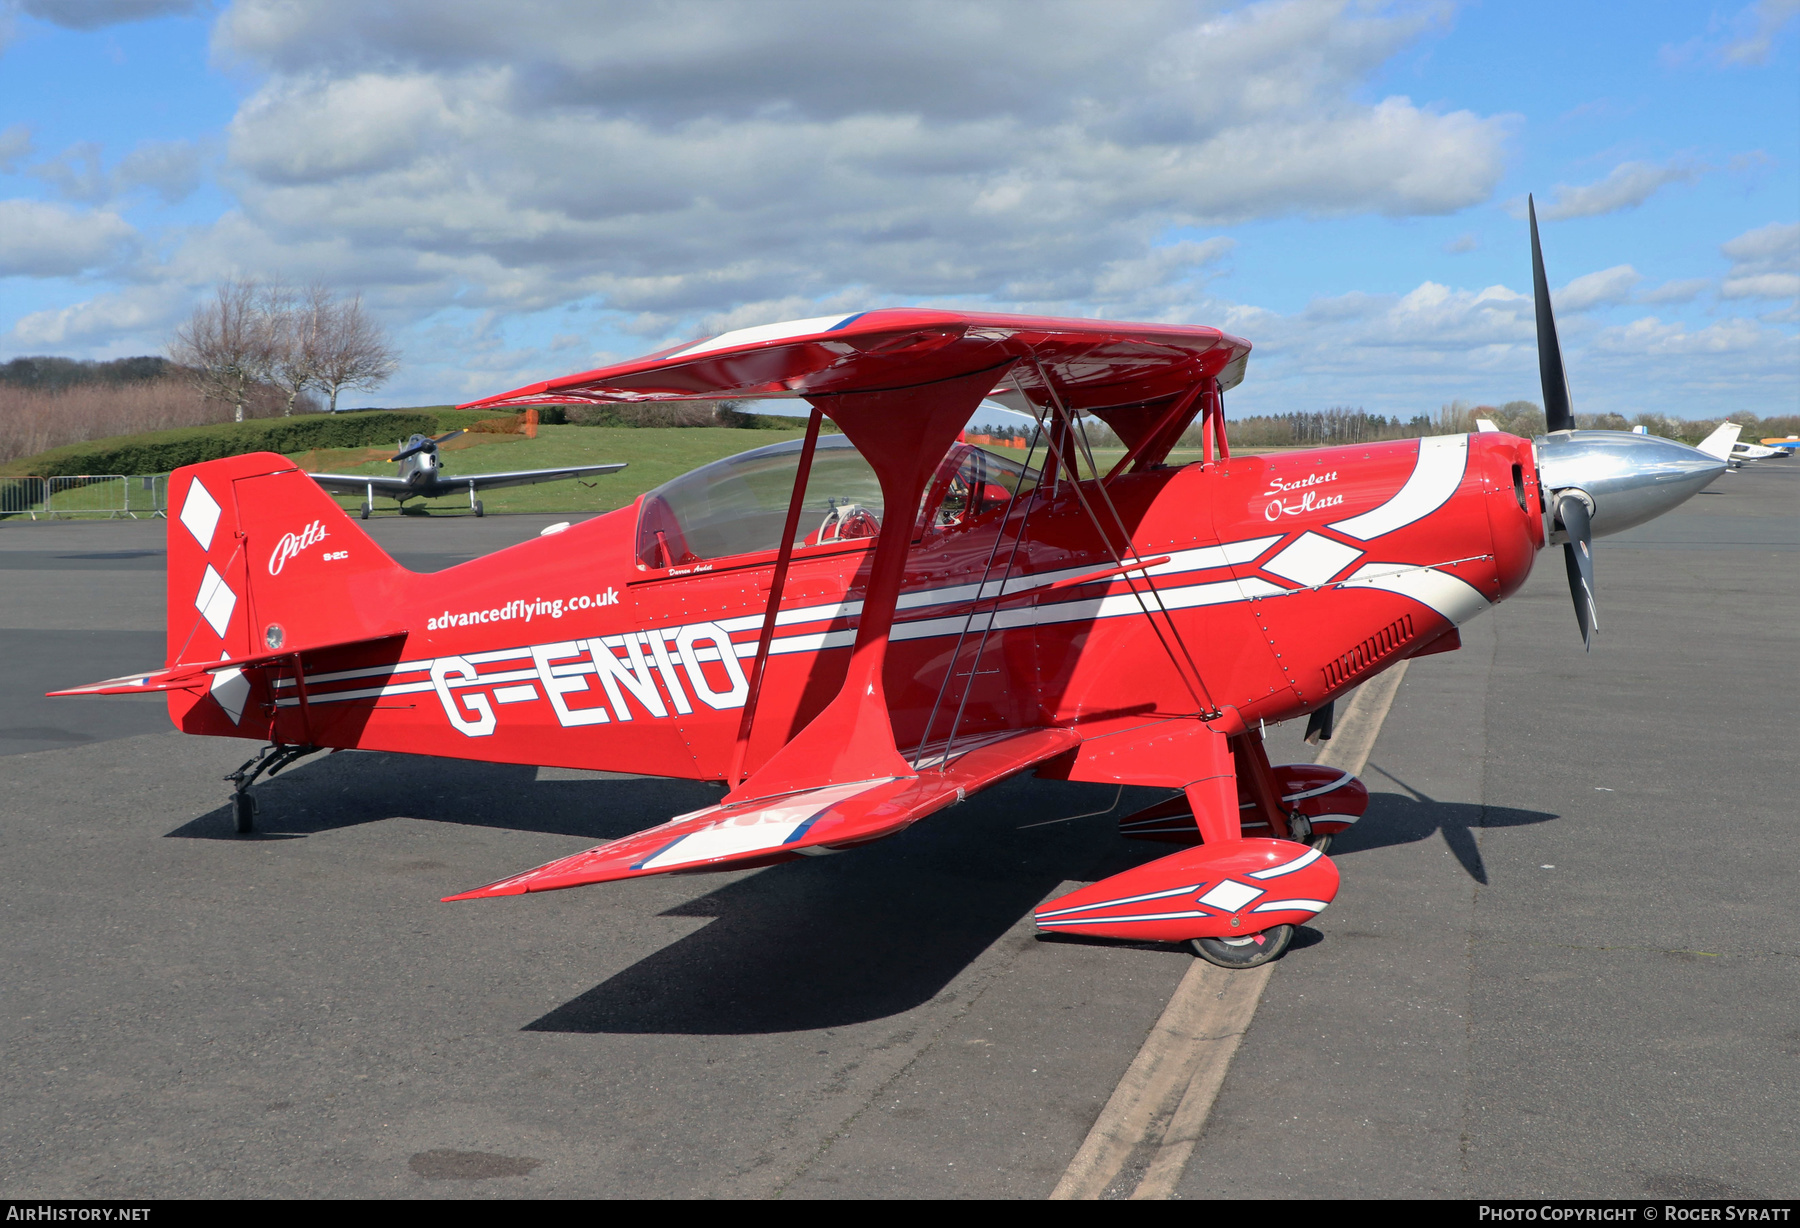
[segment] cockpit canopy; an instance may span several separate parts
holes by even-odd
[[[778,550],[802,451],[801,440],[789,440],[729,457],[694,470],[644,495],[640,511],[636,548],[637,562],[644,568],[682,567],[717,559]],[[846,436],[833,434],[819,437],[793,545],[798,548],[875,538],[885,514],[883,495],[874,471]],[[999,513],[1017,488],[1029,490],[1033,476],[1016,462],[959,442],[951,448],[925,495],[918,522],[920,528],[949,528]]]

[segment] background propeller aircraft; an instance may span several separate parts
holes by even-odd
[[[1038,924],[1064,933],[1188,942],[1227,968],[1265,963],[1336,896],[1339,874],[1322,847],[1367,804],[1362,784],[1331,768],[1268,763],[1259,724],[1305,716],[1323,733],[1335,698],[1403,659],[1458,648],[1458,626],[1519,589],[1541,548],[1560,543],[1584,641],[1597,626],[1592,540],[1668,511],[1716,477],[1724,463],[1673,440],[1575,428],[1533,216],[1535,298],[1548,434],[1534,441],[1499,432],[1232,457],[1221,397],[1244,377],[1250,343],[1212,328],[899,309],[749,328],[490,398],[478,405],[796,396],[812,406],[805,438],[716,462],[643,495],[633,506],[427,577],[400,568],[286,459],[265,453],[189,466],[171,478],[168,657],[164,669],[59,694],[164,691],[180,729],[272,743],[238,774],[240,827],[250,824],[249,783],[317,747],[357,747],[502,762],[645,772],[722,782],[720,803],[450,899],[507,896],[668,872],[757,866],[839,851],[888,835],[1011,774],[1168,788],[1171,801],[1122,820],[1122,834],[1176,842],[1177,850],[1042,906]],[[1044,428],[1022,461],[958,443],[959,431],[988,394],[1029,411]],[[1087,444],[1083,416],[1102,418],[1128,449],[1102,473]],[[1169,448],[1197,418],[1204,442],[1199,463],[1166,466]]]
[[[1745,442],[1739,439],[1742,428],[1740,424],[1725,421],[1697,446],[1699,450],[1727,461],[1731,468],[1740,469],[1747,463],[1774,458],[1785,458],[1787,453],[1772,447]]]
[[[401,465],[397,478],[315,473],[309,476],[326,491],[366,496],[360,510],[361,519],[369,518],[377,492],[401,503],[413,498],[434,498],[467,491],[471,509],[477,517],[484,514],[483,504],[475,497],[480,489],[534,484],[615,472],[626,467],[623,463],[479,474],[454,477],[443,471],[438,446],[464,433],[461,429],[433,438],[414,433],[389,460]]]

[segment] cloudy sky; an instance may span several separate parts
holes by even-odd
[[[1537,399],[1524,194],[1536,192],[1577,409],[1701,416],[1800,412],[1800,0],[1501,2],[1066,0],[632,0],[0,0],[0,359],[43,352],[102,358],[158,351],[205,290],[224,275],[277,275],[361,292],[393,330],[406,361],[379,404],[459,401],[733,327],[889,305],[916,304],[1216,324],[1256,345],[1233,415],[1346,405],[1406,415],[1452,400]]]

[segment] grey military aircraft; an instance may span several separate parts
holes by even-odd
[[[624,463],[590,465],[453,476],[443,471],[438,453],[439,446],[464,433],[461,429],[434,438],[416,434],[400,444],[398,452],[389,460],[400,465],[399,475],[394,477],[316,473],[309,475],[323,488],[334,493],[359,494],[366,496],[359,513],[365,521],[371,515],[377,493],[403,504],[411,498],[437,498],[467,490],[471,510],[477,517],[484,515],[483,503],[476,497],[478,490],[532,484],[613,473],[626,467]]]

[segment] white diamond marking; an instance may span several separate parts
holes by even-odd
[[[1263,565],[1263,570],[1302,585],[1317,588],[1362,556],[1361,551],[1308,531]]]
[[[196,479],[191,482],[180,516],[181,521],[195,538],[203,552],[209,549],[221,514],[220,506],[201,482]]]
[[[238,597],[213,567],[208,564],[195,603],[196,607],[220,638],[224,638]]]
[[[1198,898],[1201,904],[1227,912],[1236,912],[1251,901],[1266,893],[1262,890],[1227,878]]]
[[[234,724],[240,723],[251,685],[240,669],[233,668],[214,675],[209,689],[212,696],[231,718]],[[229,660],[229,652],[221,655],[221,660]]]

